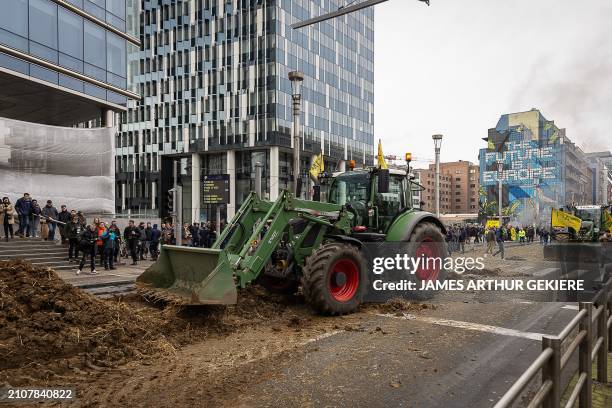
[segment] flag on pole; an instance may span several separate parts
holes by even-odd
[[[310,178],[315,182],[319,181],[318,180],[319,175],[324,172],[324,165],[323,154],[321,153],[319,154],[314,156],[313,161],[311,167],[309,171]]]
[[[551,227],[569,227],[573,228],[575,232],[579,232],[581,224],[581,219],[569,213],[564,212],[553,208],[551,211]]]
[[[388,167],[384,157],[381,140],[379,138],[378,149],[378,154],[377,156],[378,160],[378,164],[379,168],[384,169],[388,169]]]

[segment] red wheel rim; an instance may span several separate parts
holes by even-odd
[[[431,238],[426,238],[420,242],[415,252],[415,257],[423,259],[416,272],[417,277],[421,280],[437,280],[440,270],[440,269],[435,267],[437,262],[430,261],[426,262],[430,258],[438,258],[438,254],[437,245],[441,244],[433,241]],[[444,262],[444,260],[440,260],[439,262]]]
[[[329,276],[329,289],[331,294],[334,299],[340,302],[346,302],[351,300],[356,293],[359,286],[359,269],[356,263],[350,259],[342,259],[335,262],[332,267]],[[341,283],[337,283],[340,281],[344,281]]]

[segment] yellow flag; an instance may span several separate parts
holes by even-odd
[[[309,172],[310,176],[315,182],[317,181],[320,174],[324,172],[324,162],[322,153],[318,155],[315,155]]]
[[[491,137],[489,137],[488,140],[488,144],[487,149],[491,150],[495,150],[495,146],[493,141]]]
[[[499,219],[490,219],[486,221],[486,225],[484,226],[488,229],[493,228],[499,228],[500,224],[500,223]]]
[[[380,139],[379,138],[378,149],[378,157],[377,155],[378,160],[378,164],[379,168],[384,169],[388,169],[388,167],[383,154],[382,148],[382,144]]]
[[[609,209],[604,209],[603,214],[603,219],[602,228],[607,231],[611,233],[612,233],[612,216]]]
[[[573,228],[576,233],[580,230],[581,222],[580,218],[576,217],[573,215],[553,208],[551,212],[551,227],[569,227]]]

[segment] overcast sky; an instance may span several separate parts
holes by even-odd
[[[487,136],[487,129],[495,126],[501,114],[539,108],[546,118],[567,129],[567,136],[587,150],[612,150],[612,0],[432,0],[430,8],[414,0],[392,0],[375,6],[375,139],[382,138],[385,154],[401,154],[410,150],[419,159],[434,159],[431,134],[443,133],[442,161],[463,160],[477,161],[478,148],[486,146],[481,138]],[[428,162],[416,162],[414,167],[426,167]]]

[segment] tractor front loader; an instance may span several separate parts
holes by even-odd
[[[237,300],[237,290],[257,281],[269,290],[278,293],[296,293],[300,286],[308,303],[322,314],[341,314],[353,312],[362,301],[368,282],[368,271],[362,246],[367,242],[403,241],[417,244],[418,249],[414,256],[423,255],[445,257],[444,227],[433,214],[412,208],[412,180],[406,173],[371,168],[340,173],[334,176],[331,181],[327,202],[312,201],[297,199],[289,192],[283,191],[275,202],[262,201],[255,193],[251,193],[210,249],[163,245],[157,262],[137,278],[137,285],[146,295],[188,305],[211,304],[234,304]],[[443,274],[438,270],[416,271],[421,279],[441,279]]]

